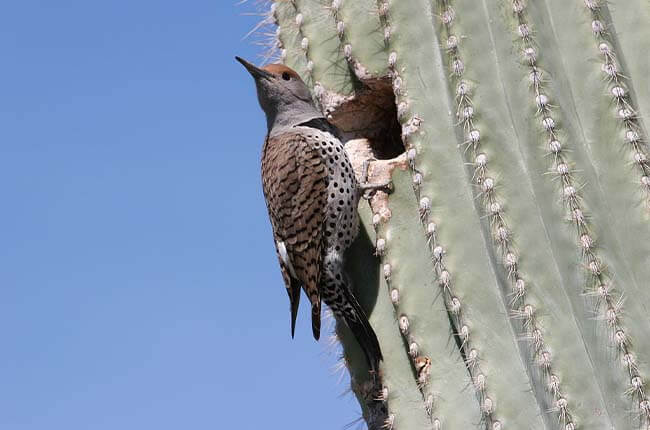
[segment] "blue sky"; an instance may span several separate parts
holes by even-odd
[[[233,58],[236,54],[256,61],[260,49],[242,38],[259,18],[246,15],[254,7],[221,0],[20,1],[4,3],[0,21],[0,194],[2,201],[0,216],[0,428],[9,430],[104,429],[339,429],[358,418],[360,409],[350,394],[341,397],[349,382],[332,371],[337,357],[325,343],[312,341],[308,311],[302,308],[295,340],[291,341],[288,301],[276,263],[259,177],[259,157],[266,125],[255,98],[253,81]]]

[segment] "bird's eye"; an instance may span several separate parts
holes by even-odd
[[[288,81],[291,79],[291,75],[287,72],[283,72],[282,75],[282,79]]]

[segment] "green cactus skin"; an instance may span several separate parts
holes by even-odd
[[[354,390],[370,429],[650,429],[650,404],[646,393],[650,361],[650,168],[646,126],[650,120],[650,36],[650,3],[643,0],[408,0],[276,0],[271,8],[282,61],[300,73],[329,117],[356,138],[364,136],[350,127],[359,111],[339,109],[369,90],[378,92],[382,80],[391,84],[405,152],[399,159],[374,161],[373,165],[391,172],[396,191],[360,205],[362,231],[347,259],[353,283],[381,343],[384,356],[379,375],[369,375],[361,352],[345,326],[336,327]],[[350,154],[356,166],[369,155]]]
[[[353,390],[362,406],[364,417],[370,428],[382,428],[388,421],[390,416],[393,423],[405,428],[428,428],[429,420],[423,407],[418,407],[423,401],[412,371],[396,321],[392,316],[393,312],[385,281],[380,268],[379,260],[374,254],[375,236],[372,225],[372,214],[366,206],[362,205],[360,212],[362,220],[361,232],[358,239],[348,252],[352,282],[358,292],[371,289],[375,292],[374,296],[362,295],[360,300],[363,307],[371,311],[369,315],[370,322],[381,341],[381,346],[384,356],[383,367],[396,370],[382,375],[382,383],[388,389],[378,388],[371,380],[363,353],[346,326],[338,325],[337,330],[338,337],[344,348],[344,360],[350,372]],[[382,318],[382,315],[391,315],[391,318]]]
[[[377,18],[378,12],[376,0],[340,1],[335,0],[327,2],[336,20],[338,33],[343,47],[344,54],[350,63],[358,79],[367,79],[373,77],[385,76],[387,71],[387,60],[388,54],[383,38],[383,30],[380,22]]]
[[[395,194],[389,201],[390,218],[375,224],[377,240],[385,240],[384,250],[380,252],[381,258],[381,271],[386,284],[386,291],[393,305],[398,327],[407,348],[406,352],[414,367],[424,406],[434,427],[467,428],[480,421],[481,417],[477,403],[472,398],[472,391],[465,388],[472,384],[461,356],[455,353],[457,346],[449,339],[449,320],[445,306],[444,295],[440,295],[429,255],[429,239],[423,235],[421,227],[417,223],[401,221],[412,219],[412,215],[418,211],[417,203],[411,196],[411,175],[403,171],[395,171],[392,176],[395,187]],[[460,404],[468,405],[463,414],[456,413]],[[421,277],[422,268],[428,268],[431,276]]]

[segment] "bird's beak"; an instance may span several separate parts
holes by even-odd
[[[248,71],[256,80],[260,78],[270,79],[274,76],[271,73],[259,68],[248,62],[240,57],[236,56],[235,59],[243,65]]]

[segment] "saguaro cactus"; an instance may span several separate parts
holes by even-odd
[[[650,171],[646,128],[650,115],[650,2],[641,0],[280,0],[270,3],[268,22],[277,26],[275,40],[281,60],[299,72],[330,119],[348,134],[347,150],[357,163],[374,156],[370,174],[377,179],[391,176],[396,190],[390,196],[380,193],[359,208],[363,221],[362,233],[350,255],[350,272],[378,335],[385,356],[377,383],[369,378],[361,352],[342,326],[338,330],[355,391],[370,429],[650,429],[650,401],[647,393],[650,370]]]

